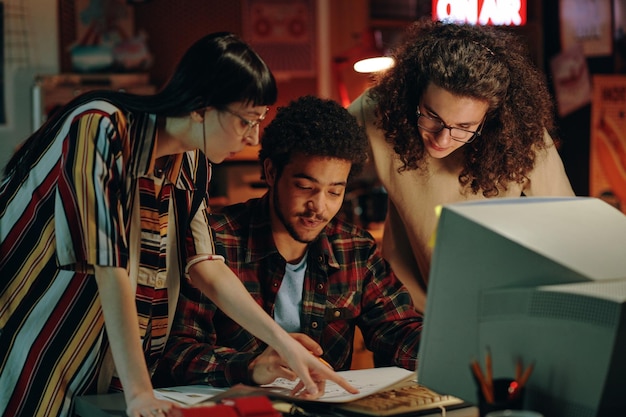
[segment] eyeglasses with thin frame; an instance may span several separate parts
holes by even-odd
[[[255,120],[250,120],[244,117],[240,114],[228,108],[225,108],[224,111],[233,115],[240,119],[242,124],[245,128],[243,135],[245,135],[251,131],[258,126],[266,117],[270,107],[266,107],[264,112]]]
[[[484,124],[484,118],[477,131],[474,131],[456,127],[448,126],[442,120],[420,113],[419,106],[416,110],[417,121],[417,125],[428,132],[436,134],[442,131],[444,128],[450,130],[450,137],[454,140],[463,143],[470,143],[476,139],[477,137],[481,135],[482,128]]]

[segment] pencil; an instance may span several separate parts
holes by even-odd
[[[534,362],[530,364],[529,364],[527,368],[526,368],[519,381],[519,389],[523,388],[524,387],[534,368]]]
[[[322,358],[321,357],[317,357],[319,361],[331,369],[333,369],[333,367],[326,361]]]
[[[486,369],[485,382],[487,387],[490,392],[493,392],[493,383],[492,362],[492,358],[490,349],[487,345],[487,348],[485,362]]]
[[[471,365],[471,369],[479,385],[484,398],[489,403],[493,403],[494,399],[492,393],[488,388],[485,382],[485,380],[479,365],[476,360],[472,360]]]
[[[312,351],[308,351],[312,354],[317,357],[318,360],[325,365],[331,369],[333,369],[333,367],[326,361],[321,357],[319,356],[314,355]]]

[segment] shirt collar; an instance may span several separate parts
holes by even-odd
[[[130,121],[128,131],[129,138],[134,138],[128,141],[133,148],[133,161],[130,175],[137,177],[140,176],[153,176],[155,164],[154,153],[158,139],[157,130],[157,115],[144,113],[142,114],[136,114],[129,118]],[[196,187],[194,181],[195,175],[195,169],[198,165],[197,158],[204,157],[202,153],[195,151],[190,151],[182,153],[175,154],[168,157],[163,174],[168,181],[175,185],[176,188],[187,190],[192,190]]]
[[[250,220],[246,256],[246,263],[250,263],[257,262],[266,257],[279,253],[274,242],[271,227],[270,204],[270,194],[268,191],[263,197],[256,199],[249,200],[249,206]],[[334,218],[322,231],[316,240],[310,244],[308,250],[309,256],[321,257],[328,266],[339,269],[339,264],[335,255],[332,244],[328,238],[326,231],[334,222]]]

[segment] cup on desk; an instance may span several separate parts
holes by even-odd
[[[517,390],[513,388],[517,386],[515,380],[510,378],[498,378],[493,380],[493,401],[488,401],[485,397],[482,390],[479,387],[478,391],[479,409],[481,417],[486,417],[494,412],[503,410],[512,411],[522,410],[524,397],[524,388]],[[509,415],[512,417],[519,417],[516,415]]]

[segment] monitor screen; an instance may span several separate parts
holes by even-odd
[[[535,367],[525,387],[524,407],[551,417],[626,416],[626,316],[624,310],[626,299],[626,216],[602,200],[586,197],[558,198],[530,198],[526,197],[454,204],[442,207],[431,266],[423,335],[419,354],[418,381],[436,391],[457,396],[477,404],[478,392],[470,367],[471,360],[478,360],[484,368],[485,351],[491,352],[493,378],[514,377],[517,360]]]

